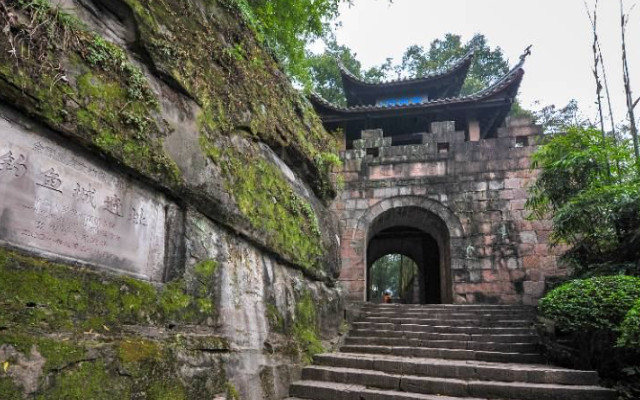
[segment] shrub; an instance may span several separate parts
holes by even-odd
[[[638,299],[632,309],[627,313],[621,325],[620,329],[621,335],[618,341],[618,346],[640,349],[640,299]]]
[[[573,280],[558,287],[551,291],[540,301],[539,308],[542,315],[556,322],[556,327],[561,331],[566,333],[604,330],[616,333],[620,331],[620,325],[629,311],[640,297],[640,278],[622,275],[615,276],[604,276],[581,280]]]

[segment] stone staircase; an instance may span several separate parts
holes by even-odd
[[[323,400],[466,400],[493,399],[536,400],[612,400],[616,398],[615,392],[598,386],[597,372],[572,370],[545,365],[545,360],[538,352],[538,338],[532,326],[535,313],[532,307],[492,305],[384,305],[366,304],[339,353],[316,355],[314,364],[303,369],[301,380],[290,386],[290,400],[306,399]]]

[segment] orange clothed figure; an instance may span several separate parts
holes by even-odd
[[[383,296],[383,303],[391,303],[391,295],[387,292],[385,292]]]

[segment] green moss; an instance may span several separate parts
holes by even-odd
[[[97,400],[125,399],[130,398],[130,388],[124,378],[120,378],[116,375],[110,372],[104,362],[100,361],[94,362],[83,362],[72,368],[68,369],[57,375],[51,388],[45,394],[41,394],[34,397],[38,400],[53,399],[78,400],[84,400],[88,399]]]
[[[186,391],[182,384],[174,380],[169,382],[157,381],[152,384],[147,391],[149,400],[180,400],[187,399]]]
[[[13,333],[0,332],[0,344],[12,345],[18,351],[29,357],[33,348],[46,360],[44,368],[47,371],[56,370],[60,370],[71,364],[78,362],[86,357],[86,349],[73,342],[52,338],[36,337],[26,333],[17,334]]]
[[[23,400],[24,396],[22,390],[16,386],[11,378],[1,376],[2,372],[0,372],[0,398],[4,400]]]
[[[195,265],[194,270],[197,279],[201,282],[210,282],[215,272],[218,267],[217,261],[213,260],[206,260],[202,261]]]
[[[118,348],[118,354],[121,361],[125,363],[138,363],[144,361],[161,361],[161,351],[159,345],[154,342],[143,340],[127,340],[120,342]]]
[[[67,330],[73,332],[83,332],[90,329],[97,331],[115,329],[124,324],[138,324],[145,325],[169,321],[191,323],[200,321],[210,316],[215,311],[209,297],[208,291],[197,291],[193,294],[188,294],[184,280],[176,281],[159,288],[145,282],[126,277],[107,276],[93,271],[59,265],[0,249],[0,302],[6,311],[0,314],[0,326],[14,326],[29,325],[52,331]]]
[[[165,315],[172,319],[176,319],[180,320],[186,316],[183,311],[187,310],[191,303],[191,298],[185,291],[184,281],[178,280],[167,284],[161,294],[160,299],[160,305],[164,315]]]
[[[16,93],[15,97],[7,99],[32,114],[39,116],[43,122],[55,129],[60,129],[73,134],[86,143],[91,143],[133,168],[150,174],[173,186],[180,182],[180,172],[175,164],[164,151],[161,143],[166,130],[152,118],[158,115],[158,101],[141,71],[128,60],[125,51],[90,31],[74,17],[45,0],[14,2],[10,12],[41,22],[37,27],[19,24],[20,17],[10,20],[12,34],[22,37],[22,46],[17,46],[15,57],[0,58],[0,87],[5,94]],[[11,40],[0,42],[0,51],[9,52]],[[12,88],[20,88],[18,93]]]
[[[285,327],[285,322],[284,318],[275,305],[268,303],[266,305],[266,316],[269,323],[270,329],[280,333],[284,333]]]
[[[272,147],[287,148],[300,163],[291,167],[300,171],[310,171],[314,176],[310,181],[314,190],[321,198],[328,199],[335,193],[331,188],[329,176],[314,164],[315,158],[324,153],[335,152],[336,140],[324,130],[320,121],[311,108],[277,71],[278,67],[263,49],[254,36],[246,33],[246,25],[235,22],[245,18],[229,1],[211,1],[206,3],[207,13],[190,1],[175,3],[152,0],[125,0],[134,10],[141,33],[140,37],[158,69],[172,78],[197,100],[202,107],[201,123],[207,126],[210,134],[225,136],[239,128],[248,128],[256,138]],[[190,41],[177,40],[188,36]],[[227,15],[230,11],[236,15]]]
[[[220,167],[226,190],[233,196],[240,212],[255,230],[264,234],[265,240],[269,246],[310,272],[318,271],[320,258],[324,253],[317,217],[311,205],[292,190],[290,184],[277,167],[261,158],[258,150],[252,147],[239,151],[230,146],[221,149],[202,133],[200,143],[204,152],[209,155],[210,159]]]
[[[295,309],[295,318],[292,331],[295,339],[303,351],[305,362],[311,363],[314,355],[322,353],[324,349],[318,336],[318,327],[317,314],[314,301],[310,291],[304,291],[302,295],[297,301]]]
[[[230,382],[226,382],[226,398],[230,400],[240,400],[240,396],[238,391],[234,385]]]

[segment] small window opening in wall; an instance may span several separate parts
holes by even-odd
[[[437,143],[437,152],[440,154],[445,154],[449,152],[449,143]]]
[[[374,157],[378,157],[379,155],[379,148],[367,148],[366,150],[366,154]]]
[[[515,147],[518,148],[524,147],[528,146],[528,137],[526,136],[517,136],[516,139]]]

